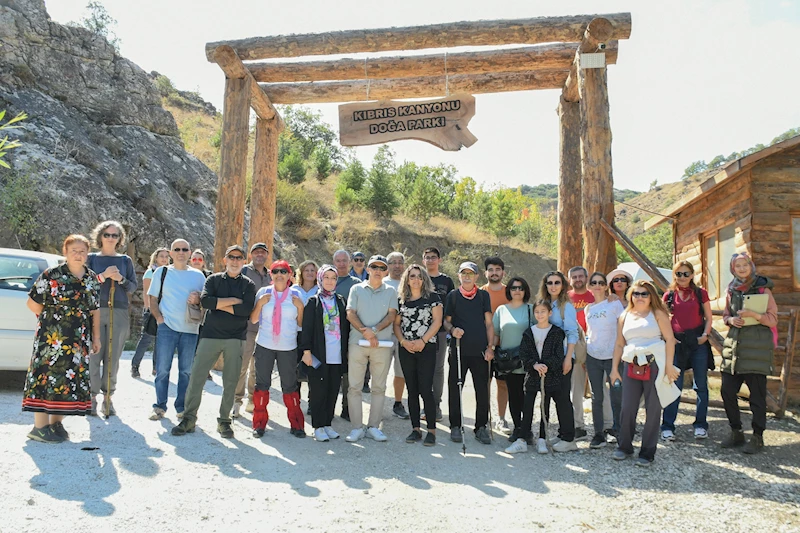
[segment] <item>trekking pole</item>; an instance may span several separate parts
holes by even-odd
[[[491,360],[487,361],[488,367],[488,374],[489,376],[487,384],[487,394],[489,399],[488,406],[489,433],[491,441],[494,441],[493,426],[494,428],[493,421],[491,403],[491,388],[492,364]]]
[[[456,338],[457,356],[457,362],[458,378],[457,383],[459,390],[459,399],[460,421],[460,429],[462,440],[462,452],[464,457],[466,457],[466,448],[465,439],[466,441],[463,422],[464,417],[463,402],[463,381],[461,363],[461,349],[460,338]]]
[[[109,418],[111,409],[110,410],[111,404],[111,366],[113,348],[113,329],[114,307],[115,281],[111,280],[109,296],[109,323],[108,344],[106,350],[107,355],[106,360],[104,363],[107,376],[107,389],[104,397],[105,411],[106,418]]]
[[[548,440],[547,431],[547,427],[548,423],[546,419],[546,411],[545,388],[545,375],[540,375],[540,400],[541,422],[541,427],[544,428],[544,439],[549,452],[550,448],[550,444]]]

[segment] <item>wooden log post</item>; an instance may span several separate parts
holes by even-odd
[[[228,246],[235,244],[241,245],[243,240],[244,217],[246,194],[246,165],[249,129],[250,91],[251,85],[247,78],[226,79],[224,98],[223,119],[221,142],[221,160],[218,181],[218,193],[216,207],[216,221],[214,255],[214,269],[220,272],[223,268],[223,258],[225,250]]]
[[[258,242],[265,242],[268,248],[268,254],[267,265],[271,264],[273,256],[273,240],[275,225],[278,152],[278,143],[279,133],[276,120],[266,120],[259,118],[256,122],[256,129],[252,187],[251,191],[250,210],[251,214],[248,241],[250,246]]]
[[[612,225],[615,217],[614,209],[613,182],[611,148],[612,137],[610,125],[608,92],[606,68],[581,69],[577,67],[581,117],[581,148],[583,232],[585,256],[584,265],[589,271],[609,272],[617,263],[614,242],[600,226],[601,219]],[[579,50],[596,48],[596,43],[601,42],[611,34],[611,24],[603,19],[597,19],[588,26],[584,40]],[[576,55],[576,62],[580,59]]]
[[[582,207],[580,128],[580,106],[578,102],[568,102],[562,97],[557,110],[560,123],[560,155],[558,201],[558,270],[565,273],[572,267],[583,264],[582,215]]]

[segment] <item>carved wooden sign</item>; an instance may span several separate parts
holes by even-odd
[[[342,146],[354,146],[369,145],[407,139],[415,139],[428,142],[447,151],[458,151],[463,146],[469,147],[478,140],[467,128],[468,124],[475,112],[475,98],[471,95],[454,95],[443,98],[413,101],[386,100],[339,105],[340,142]]]

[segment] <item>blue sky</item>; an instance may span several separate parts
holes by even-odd
[[[341,0],[296,0],[292,2],[229,1],[223,10],[219,1],[195,0],[104,0],[107,10],[117,20],[122,54],[147,71],[156,70],[168,76],[179,89],[194,90],[221,109],[224,77],[218,67],[205,61],[205,42],[256,36],[429,24],[465,20],[499,19],[598,13],[632,12],[632,38],[621,43],[617,64],[609,67],[609,88],[613,137],[612,150],[615,187],[645,190],[654,178],[661,183],[676,181],[692,161],[727,154],[769,141],[787,129],[800,126],[800,105],[796,95],[800,80],[800,50],[795,43],[800,31],[800,0],[676,0],[669,2],[606,0],[523,1],[443,0],[406,0],[399,9],[397,2]],[[476,112],[469,128],[480,140],[470,148],[449,154],[418,140],[391,143],[399,161],[408,160],[431,165],[447,162],[482,183],[511,186],[558,182],[558,126],[556,112],[558,90],[477,95]],[[54,21],[63,22],[80,19],[88,0],[48,0],[47,8]],[[338,129],[337,104],[310,106],[320,111],[326,121]],[[359,147],[355,154],[368,165],[378,148]]]

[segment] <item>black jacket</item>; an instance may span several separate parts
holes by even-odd
[[[547,372],[545,376],[545,392],[551,392],[559,390],[563,376],[562,367],[565,358],[564,341],[566,336],[563,330],[552,324],[543,345],[542,354],[539,355],[531,328],[526,329],[523,334],[520,349],[520,359],[527,373],[525,386],[538,390],[540,378],[537,371],[532,368],[536,364],[541,363],[547,366]]]
[[[298,347],[298,355],[300,359],[305,350],[309,350],[322,364],[326,366],[326,344],[324,332],[323,317],[324,310],[319,295],[314,295],[308,301],[304,309],[302,330]],[[347,321],[345,300],[341,295],[335,294],[336,300],[340,316],[341,338],[342,369],[347,369],[348,342],[351,324]]]

